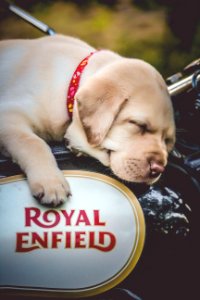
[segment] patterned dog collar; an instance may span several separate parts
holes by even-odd
[[[67,100],[67,110],[70,117],[72,120],[72,116],[74,104],[74,97],[78,89],[81,77],[81,75],[84,69],[88,63],[89,58],[95,53],[98,51],[93,51],[95,52],[91,52],[87,57],[82,60],[76,69],[71,79],[70,84],[68,89]]]

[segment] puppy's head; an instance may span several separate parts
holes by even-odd
[[[101,70],[94,76],[88,79],[86,83],[79,89],[76,95],[77,111],[81,125],[86,136],[89,145],[107,154],[110,168],[119,177],[127,181],[153,183],[159,178],[167,163],[168,154],[174,145],[175,137],[175,131],[172,106],[165,83],[161,76],[153,67],[146,63],[139,60],[127,59],[122,59]]]

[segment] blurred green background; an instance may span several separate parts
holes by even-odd
[[[45,1],[33,0],[22,1],[22,0],[11,1],[17,5],[26,10],[34,16],[47,24],[59,33],[70,35],[81,38],[95,47],[100,48],[107,48],[128,57],[136,57],[145,60],[153,65],[166,77],[183,69],[183,67],[195,59],[199,58],[200,40],[200,16],[198,8],[198,0],[126,0],[122,1],[118,0],[99,1],[95,0],[55,1],[49,0]],[[0,39],[15,38],[33,38],[43,36],[42,33],[13,14],[5,9],[5,1],[0,0]]]

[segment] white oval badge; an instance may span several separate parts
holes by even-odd
[[[142,252],[145,235],[145,226],[143,213],[138,201],[134,195],[127,187],[116,180],[101,174],[83,171],[65,171],[64,173],[70,185],[72,193],[71,199],[60,207],[55,209],[42,206],[31,196],[26,180],[21,176],[16,176],[0,180],[0,240],[1,244],[0,257],[0,288],[6,293],[11,290],[16,292],[25,291],[29,294],[40,295],[50,293],[57,293],[61,296],[72,297],[80,297],[93,295],[104,292],[121,282],[134,268]]]

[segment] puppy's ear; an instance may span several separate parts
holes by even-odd
[[[81,121],[89,143],[95,147],[100,145],[104,139],[112,125],[113,122],[121,109],[125,99],[120,91],[119,87],[111,81],[100,79],[96,80],[91,80],[85,85],[79,89],[77,93],[75,98],[77,102],[78,110]]]

